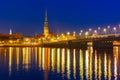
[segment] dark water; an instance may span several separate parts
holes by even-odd
[[[87,80],[85,79],[90,80],[120,80],[120,48],[118,47],[113,47],[113,49],[105,49],[93,50],[93,48],[92,47],[88,47],[87,50],[81,49],[77,49],[59,48],[50,48],[32,47],[1,47],[0,50],[0,80]]]

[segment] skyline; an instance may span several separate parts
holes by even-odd
[[[119,13],[120,15],[119,6],[119,1],[117,2],[113,2],[109,0],[103,1],[86,1],[88,0],[82,1],[84,0],[80,1],[76,0],[77,1],[69,1],[68,3],[68,0],[64,1],[63,0],[59,1],[54,1],[56,0],[51,1],[43,0],[28,0],[30,1],[25,0],[17,1],[13,0],[9,1],[10,0],[3,0],[5,1],[0,1],[0,8],[1,12],[0,19],[0,24],[1,30],[0,28],[0,33],[9,33],[9,31],[10,27],[13,31],[14,32],[26,33],[27,32],[34,34],[41,33],[43,33],[43,30],[45,13],[46,7],[48,11],[48,20],[49,28],[51,32],[58,32],[58,33],[70,31],[77,31],[77,32],[81,29],[95,28],[96,28],[99,26],[104,27],[109,25],[111,26],[115,26],[119,24],[120,22],[120,18]]]

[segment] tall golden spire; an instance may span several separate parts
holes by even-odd
[[[47,9],[46,8],[45,16],[44,29],[44,34],[46,38],[49,34],[48,21]]]

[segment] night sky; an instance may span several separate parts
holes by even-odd
[[[43,29],[45,12],[45,11],[47,7],[48,13],[49,27],[51,32],[58,33],[60,33],[70,31],[77,31],[77,32],[81,29],[86,29],[90,27],[92,28],[96,28],[99,26],[104,27],[108,25],[114,26],[119,24],[120,22],[120,1],[110,0],[0,0],[0,33],[8,33],[10,28],[12,28],[13,32],[19,32],[24,34],[27,32],[31,34],[43,33]]]

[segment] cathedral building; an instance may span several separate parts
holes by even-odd
[[[44,23],[43,34],[38,34],[34,37],[39,38],[46,38],[47,39],[56,37],[55,36],[55,35],[49,31],[48,20],[48,14],[46,9],[45,15],[45,19]]]

